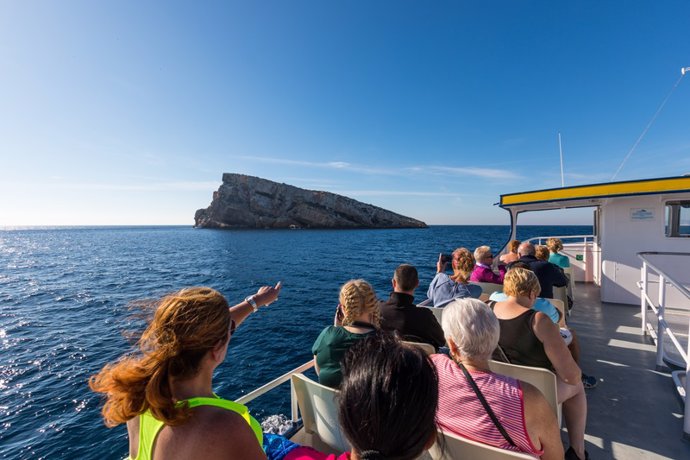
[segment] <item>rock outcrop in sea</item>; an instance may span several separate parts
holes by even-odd
[[[208,208],[197,210],[195,214],[195,227],[204,228],[246,228],[250,229],[263,228],[327,228],[340,229],[363,228],[423,228],[427,226],[424,222],[340,195],[328,192],[308,190],[256,177],[231,173],[223,173],[223,184],[214,192],[212,202]]]

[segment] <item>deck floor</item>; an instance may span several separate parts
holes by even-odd
[[[577,283],[575,291],[575,304],[568,325],[577,331],[581,345],[581,367],[585,373],[596,376],[599,380],[598,387],[587,390],[588,404],[588,414],[586,434],[586,447],[592,459],[690,459],[690,443],[683,440],[683,406],[676,392],[670,373],[655,371],[655,347],[650,338],[642,336],[640,332],[640,308],[635,306],[601,303],[599,299],[599,288],[595,285]],[[565,432],[562,437],[567,441]]]

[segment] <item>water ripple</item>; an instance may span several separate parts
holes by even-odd
[[[388,294],[392,270],[403,261],[418,266],[423,293],[434,274],[437,254],[464,245],[470,248],[487,243],[496,249],[507,239],[508,227],[490,227],[434,227],[426,230],[298,231],[202,231],[181,227],[37,229],[0,231],[0,447],[0,458],[60,458],[83,457],[122,458],[127,451],[126,430],[123,426],[108,430],[102,423],[99,412],[102,400],[88,390],[87,379],[107,362],[123,354],[131,346],[122,334],[139,324],[126,305],[134,300],[159,296],[184,286],[208,285],[221,291],[235,303],[262,285],[282,280],[285,285],[279,302],[253,316],[234,334],[226,361],[216,370],[216,392],[233,399],[310,359],[310,346],[322,328],[331,322],[340,284],[351,278],[364,278],[372,283],[380,298]],[[288,388],[281,394],[268,394],[249,406],[255,415],[284,426],[284,420],[272,415],[289,413]],[[584,227],[533,228],[534,236],[541,233],[580,234],[592,231]]]

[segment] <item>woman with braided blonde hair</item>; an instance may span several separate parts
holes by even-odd
[[[312,348],[316,371],[319,376],[319,383],[336,389],[342,380],[341,363],[346,351],[356,342],[372,334],[379,328],[380,322],[379,302],[371,285],[363,279],[349,281],[343,285],[340,291],[339,300],[334,325],[324,329],[317,338]]]
[[[261,426],[249,413],[245,406],[216,396],[211,388],[214,369],[224,361],[231,336],[236,328],[253,312],[277,299],[281,287],[279,282],[275,287],[265,286],[232,308],[220,293],[208,287],[186,288],[164,297],[157,303],[153,318],[138,342],[138,351],[107,365],[88,382],[92,390],[105,395],[106,399],[102,412],[106,425],[112,427],[126,422],[129,438],[129,459],[175,459],[179,458],[230,459],[264,459]]]

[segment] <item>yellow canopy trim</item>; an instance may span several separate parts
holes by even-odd
[[[504,207],[539,202],[562,201],[580,199],[633,195],[690,191],[690,177],[674,177],[668,178],[610,183],[578,186],[511,194],[501,195],[500,207]]]

